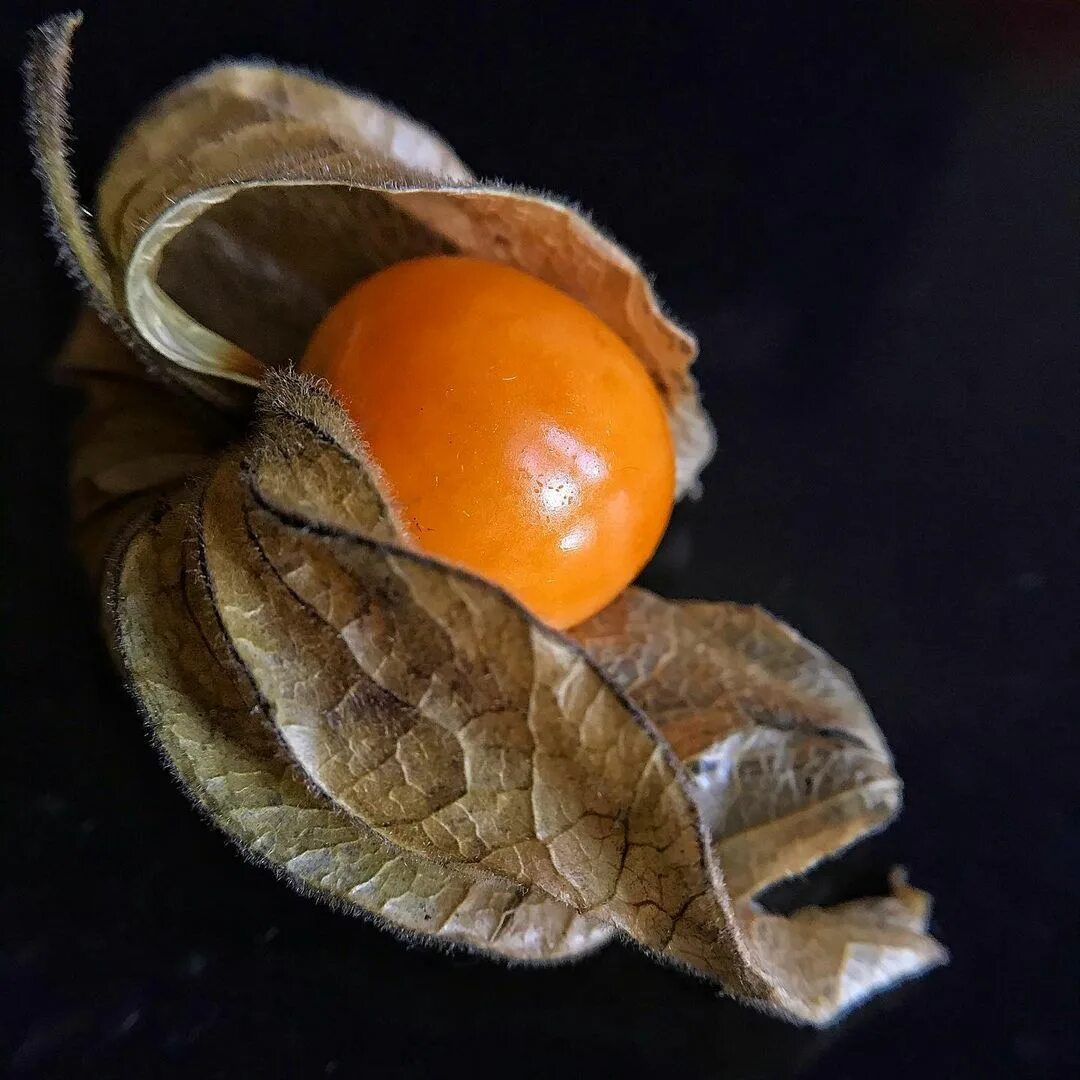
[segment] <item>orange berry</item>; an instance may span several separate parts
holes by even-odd
[[[324,377],[358,426],[384,476],[413,546],[501,585],[546,623],[567,628],[596,613],[627,586],[650,558],[668,522],[674,495],[674,458],[666,411],[656,388],[633,351],[600,319],[563,292],[513,268],[469,257],[433,256],[395,264],[356,285],[330,311],[310,341],[301,369]]]

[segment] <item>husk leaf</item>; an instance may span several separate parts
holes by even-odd
[[[90,407],[77,435],[72,487],[80,550],[102,587],[111,642],[157,744],[190,795],[229,836],[296,886],[373,916],[404,933],[528,963],[577,957],[619,933],[662,959],[709,977],[735,996],[796,1021],[826,1024],[871,993],[945,960],[944,950],[926,933],[929,899],[894,874],[889,895],[783,917],[763,911],[754,896],[886,824],[900,807],[900,785],[882,736],[847,672],[766,612],[731,604],[673,603],[635,588],[567,636],[544,627],[493,585],[408,550],[358,432],[325,390],[288,369],[317,319],[347,286],[383,264],[426,251],[458,250],[512,262],[585,301],[632,345],[666,397],[679,450],[681,487],[691,488],[712,444],[688,371],[694,343],[664,317],[640,269],[573,210],[548,198],[477,183],[437,137],[381,105],[297,73],[244,64],[212,69],[164,97],[125,137],[100,186],[95,234],[76,198],[64,155],[66,67],[73,21],[44,26],[29,68],[40,169],[58,224],[113,333],[85,314],[65,349],[63,369],[89,389]]]

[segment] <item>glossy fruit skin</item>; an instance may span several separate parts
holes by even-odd
[[[358,284],[333,307],[313,337],[300,367],[325,378],[357,425],[383,475],[413,546],[500,584],[542,620],[558,628],[568,628],[599,611],[631,582],[654,552],[669,519],[674,495],[674,456],[666,411],[657,389],[633,352],[603,321],[566,294],[514,268],[463,256],[432,256],[396,264]]]

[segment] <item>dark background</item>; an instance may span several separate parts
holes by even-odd
[[[87,193],[121,124],[157,90],[218,56],[259,54],[314,67],[398,103],[442,132],[476,170],[574,197],[655,271],[661,295],[702,340],[698,375],[721,438],[702,501],[681,507],[647,580],[662,592],[762,602],[852,668],[888,736],[907,784],[907,807],[895,826],[806,884],[808,896],[834,898],[880,888],[894,859],[937,898],[935,930],[954,953],[952,965],[886,996],[823,1035],[770,1021],[620,945],[569,968],[527,972],[417,949],[299,897],[250,864],[198,819],[155,758],[98,642],[92,606],[65,543],[65,441],[76,400],[50,384],[48,366],[76,304],[41,228],[40,199],[15,113],[25,31],[53,8],[7,1],[2,12],[3,412],[3,791],[10,799],[2,846],[3,1050],[13,1076],[423,1076],[439,1073],[859,1077],[1046,1077],[1077,1074],[1076,793],[1080,279],[1080,39],[1075,2],[1050,3],[533,3],[91,3],[77,40],[74,105],[79,173]]]

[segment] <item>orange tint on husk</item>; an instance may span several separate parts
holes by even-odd
[[[630,583],[652,554],[668,522],[674,495],[674,456],[665,408],[641,361],[605,323],[568,295],[516,269],[467,257],[437,256],[399,263],[359,283],[334,306],[312,338],[301,368],[325,378],[357,425],[385,479],[411,542],[420,550],[462,566],[506,588],[541,619],[558,628],[570,627],[600,610]]]

